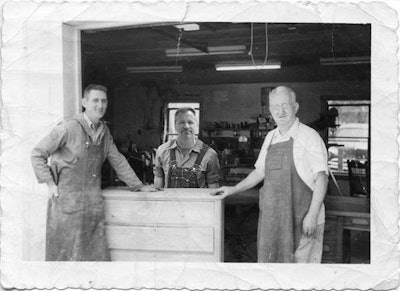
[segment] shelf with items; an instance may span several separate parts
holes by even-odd
[[[240,182],[246,178],[254,169],[255,168],[251,165],[254,164],[254,160],[249,164],[237,164],[239,165],[229,164],[223,165],[221,169],[222,177],[222,181],[221,181],[223,185],[229,185],[234,184],[234,185]]]
[[[271,129],[270,129],[266,127],[262,126],[250,131],[250,136],[251,148],[254,149],[259,149],[261,148],[265,138],[268,133]]]
[[[250,138],[265,138],[265,137],[269,131],[268,129],[254,129],[256,130],[251,130],[250,133]]]
[[[204,136],[209,137],[236,137],[243,136],[250,137],[250,133],[249,124],[247,121],[243,122],[235,123],[224,121],[220,121],[218,122],[206,122],[204,127],[202,131]]]
[[[203,132],[203,136],[212,137],[228,137],[234,138],[232,137],[238,138],[239,136],[243,136],[250,137],[251,132],[247,129],[204,129]]]
[[[260,150],[264,141],[265,137],[269,131],[268,129],[244,129],[242,130],[233,131],[227,130],[212,131],[204,132],[203,130],[202,140],[208,144],[217,151],[221,152],[226,149],[230,149],[232,151],[240,151],[245,153],[241,156],[248,156],[257,157]]]
[[[248,138],[264,138],[271,129],[264,125],[251,124],[251,125],[245,128],[221,128],[209,127],[205,128],[202,130],[203,136],[208,137],[234,137],[238,138],[240,136],[245,136]]]
[[[257,115],[258,120],[247,122],[248,121],[232,123],[223,121],[215,122],[205,122],[204,126],[201,132],[202,134],[201,138],[219,153],[221,165],[227,165],[232,164],[236,166],[239,164],[246,164],[253,165],[258,155],[265,138],[268,133],[273,127],[273,125],[268,123],[270,119],[265,117],[261,118]]]
[[[216,121],[214,122],[205,122],[204,126],[204,130],[234,130],[247,129],[250,127],[250,123],[247,121],[242,121],[235,123],[236,122],[220,121]]]

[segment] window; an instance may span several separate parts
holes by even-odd
[[[186,102],[188,103],[168,103],[167,108],[167,129],[166,140],[168,141],[177,137],[177,133],[176,133],[174,124],[175,120],[175,112],[180,108],[186,107],[190,107],[194,109],[196,113],[196,116],[198,124],[200,124],[200,103],[193,103]],[[196,135],[197,137],[199,133],[199,128],[197,128]]]
[[[327,100],[327,109],[336,108],[338,112],[337,123],[337,128],[329,128],[328,135],[328,164],[331,170],[338,172],[348,173],[348,169],[347,160],[355,160],[363,162],[367,161],[369,157],[369,141],[370,101],[356,100]]]

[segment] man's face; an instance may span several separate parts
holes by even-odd
[[[195,116],[191,111],[186,111],[188,112],[182,113],[177,115],[175,121],[175,128],[178,135],[178,138],[193,138],[195,135],[197,128],[197,120]]]
[[[270,111],[275,122],[276,122],[277,126],[281,128],[286,127],[290,127],[296,119],[296,114],[298,110],[299,106],[297,102],[295,102],[289,92],[285,91],[279,91],[274,94],[270,96]]]
[[[87,97],[83,98],[82,104],[83,106],[86,110],[86,114],[91,121],[94,122],[98,122],[104,115],[106,111],[108,103],[107,96],[105,92],[98,90],[92,90],[85,96]]]

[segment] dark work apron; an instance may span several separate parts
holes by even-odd
[[[89,136],[85,134],[86,138],[77,154],[77,160],[73,167],[69,168],[62,168],[61,172],[57,173],[58,187],[59,196],[51,198],[48,205],[48,211],[46,241],[46,261],[110,261],[110,255],[105,234],[105,224],[103,199],[101,193],[101,169],[104,159],[104,135],[98,145],[93,144]]]
[[[312,197],[312,191],[303,181],[298,174],[294,164],[293,153],[293,137],[288,141],[270,145],[268,149],[265,164],[265,178],[263,187],[260,190],[260,199],[259,203],[260,211],[258,226],[258,236],[257,240],[258,258],[258,262],[267,262],[286,263],[295,262],[294,254],[299,244],[302,233],[302,226],[303,220],[309,209]]]
[[[178,167],[176,159],[175,149],[170,149],[170,165],[168,173],[168,188],[199,188],[200,182],[199,184],[198,178],[201,173],[201,169],[200,165],[209,147],[204,142],[193,166],[191,167]]]

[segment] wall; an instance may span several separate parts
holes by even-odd
[[[122,140],[132,140],[140,148],[145,148],[159,144],[161,128],[160,118],[162,105],[162,101],[158,94],[157,88],[153,86],[146,87],[138,86],[134,87],[124,88],[118,88],[114,91],[113,106],[113,111],[114,113],[112,127],[114,139],[115,139],[117,143]]]
[[[368,82],[325,82],[323,83],[297,83],[277,84],[273,83],[257,84],[230,84],[207,86],[192,86],[182,87],[182,91],[189,94],[196,92],[202,96],[204,104],[204,120],[211,121],[225,120],[230,121],[246,120],[251,121],[250,117],[261,112],[260,96],[262,87],[272,87],[280,85],[286,85],[292,87],[296,93],[300,104],[300,108],[298,115],[303,122],[307,123],[319,117],[320,105],[320,95],[342,95],[365,94],[366,98],[370,98]],[[362,88],[364,92],[359,91]]]
[[[210,85],[182,85],[176,88],[176,97],[167,96],[170,101],[182,100],[200,100],[202,108],[202,120],[212,122],[219,121],[238,122],[242,121],[255,122],[250,117],[261,113],[260,95],[262,87],[271,87],[283,84],[266,83],[262,84],[232,84]],[[161,109],[165,97],[154,87],[149,88],[136,86],[125,88],[120,87],[115,90],[114,105],[114,119],[113,126],[115,139],[125,139],[129,135],[137,144],[146,144],[156,147],[162,130],[159,126]],[[305,124],[318,118],[321,108],[320,99],[321,95],[363,96],[370,99],[370,91],[369,82],[344,82],[298,83],[292,83],[284,84],[292,87],[297,94],[300,104],[299,117]],[[142,137],[136,133],[137,129],[141,129]]]
[[[12,253],[15,259],[44,260],[44,242],[46,217],[47,195],[48,187],[44,184],[38,184],[30,162],[30,154],[33,146],[59,122],[66,116],[76,113],[76,105],[79,100],[72,89],[64,95],[64,85],[70,81],[72,69],[66,69],[63,63],[63,51],[72,47],[74,43],[73,36],[62,28],[59,21],[49,18],[46,24],[53,29],[41,30],[41,23],[34,20],[7,22],[4,26],[2,53],[2,106],[1,110],[2,128],[1,182],[2,198],[2,210],[7,220],[2,223],[2,231],[13,229],[12,239],[15,244],[2,244],[2,254]],[[36,9],[36,5],[26,3],[21,5],[17,4],[8,9],[9,15],[18,15],[24,19],[28,19]],[[17,206],[11,211],[6,212],[7,207]],[[73,55],[70,49],[68,56]]]

